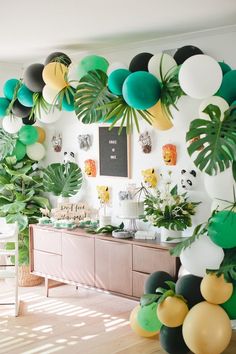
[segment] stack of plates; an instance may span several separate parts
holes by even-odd
[[[133,233],[129,231],[121,230],[123,231],[114,231],[113,230],[112,235],[114,238],[125,239],[131,238],[133,237]]]

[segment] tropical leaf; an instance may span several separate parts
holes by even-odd
[[[6,156],[11,154],[13,151],[15,147],[17,140],[17,135],[15,134],[10,134],[5,131],[2,129],[0,129],[0,160],[3,160]]]
[[[235,282],[236,280],[236,247],[235,247],[231,249],[225,249],[224,252],[224,258],[219,268],[220,269],[207,269],[207,273],[214,273],[217,275],[215,276],[220,276],[223,274],[226,281],[229,282]]]
[[[0,209],[3,213],[8,214],[15,214],[20,212],[24,210],[26,205],[26,203],[18,201],[15,201],[15,202],[7,204],[4,205],[0,207]]]
[[[54,163],[50,165],[44,170],[43,175],[43,180],[45,191],[50,192],[57,196],[69,197],[77,193],[81,187],[82,183],[82,174],[81,170],[77,164],[70,162],[66,164]]]
[[[142,295],[140,299],[140,303],[141,307],[142,307],[152,304],[152,303],[157,301],[160,296],[156,294],[145,294],[143,295]]]
[[[17,222],[17,223],[19,227],[19,231],[22,232],[28,225],[28,220],[27,216],[23,215],[19,213],[15,214],[8,214],[6,217],[6,222],[9,223],[13,223]]]
[[[227,169],[236,158],[236,112],[232,112],[229,110],[226,112],[223,120],[220,119],[221,115],[221,112],[217,105],[208,105],[204,111],[204,113],[208,114],[210,119],[198,119],[191,121],[190,128],[186,136],[186,141],[190,141],[194,138],[199,138],[198,140],[191,143],[188,148],[188,152],[191,157],[194,153],[198,154],[194,161],[195,165],[202,171],[210,175],[216,174]],[[203,150],[199,151],[197,150],[203,145]]]
[[[107,85],[107,81],[108,77],[104,72],[100,70],[91,71],[80,80],[79,84],[76,89],[75,98],[75,111],[77,118],[86,124],[89,124],[97,122],[103,118],[107,114],[107,109],[104,105],[112,101],[114,97],[109,91]]]
[[[236,160],[234,160],[232,164],[232,172],[235,182],[236,180]]]
[[[51,104],[47,103],[42,94],[42,93],[37,92],[33,94],[33,106],[30,114],[29,119],[34,119],[34,117],[38,117],[40,118],[42,114],[48,114],[51,108]]]
[[[45,208],[50,209],[50,204],[47,198],[39,196],[33,196],[31,199],[32,202],[36,204],[41,208]]]

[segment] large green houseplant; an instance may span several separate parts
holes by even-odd
[[[40,208],[51,208],[48,199],[42,195],[43,187],[42,179],[40,170],[36,168],[35,161],[26,158],[19,162],[17,162],[15,157],[7,157],[0,161],[0,216],[5,217],[7,223],[12,223],[17,222],[19,229],[19,265],[29,265],[29,224],[33,224],[37,222],[38,219],[41,215]],[[12,244],[8,244],[6,248],[11,248]]]

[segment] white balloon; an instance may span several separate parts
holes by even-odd
[[[211,176],[207,174],[204,175],[204,183],[205,189],[208,195],[213,199],[222,199],[227,201],[232,202],[234,201],[233,190],[234,187],[236,191],[236,184],[233,177],[231,168],[229,168],[224,171],[214,176]]]
[[[206,269],[218,269],[224,257],[224,253],[222,248],[213,243],[209,237],[205,235],[199,237],[193,244],[184,250],[182,252],[180,256],[180,261],[184,268],[192,274],[196,276],[202,277],[206,274]]]
[[[182,65],[179,72],[179,82],[182,89],[185,93],[191,97],[198,99],[202,99],[207,98],[214,95],[220,87],[222,80],[223,74],[220,66],[216,60],[207,55],[199,54],[200,55],[195,55],[187,59]]]
[[[119,62],[115,62],[111,63],[108,67],[107,74],[109,76],[111,73],[112,72],[118,69],[128,69],[127,65],[123,64],[125,63]]]
[[[152,56],[148,63],[148,71],[155,76],[158,80],[162,81],[161,78],[161,70],[162,72],[162,77],[165,78],[166,74],[172,72],[173,70],[177,65],[177,64],[173,57],[168,54],[164,53],[159,53]],[[162,67],[161,64],[161,59],[162,61]]]
[[[56,104],[57,102],[56,98],[58,94],[60,91],[61,90],[56,90],[51,87],[47,85],[45,85],[42,92],[43,97],[47,103],[52,104]]]
[[[4,117],[2,121],[2,128],[7,132],[10,134],[14,134],[18,132],[22,126],[23,124],[22,119],[20,118],[9,116],[5,117]]]
[[[178,279],[186,275],[189,275],[191,273],[188,271],[181,265],[178,272]]]
[[[173,119],[173,125],[178,129],[186,132],[189,130],[189,126],[192,120],[196,119],[198,118],[198,114],[199,106],[201,101],[199,100],[194,99],[188,96],[181,96],[176,105],[178,109],[177,111],[175,108],[171,108],[171,111]]]
[[[208,119],[209,121],[209,115],[203,112],[208,105],[212,104],[218,106],[221,112],[221,119],[222,121],[224,117],[224,113],[229,107],[229,105],[226,100],[225,100],[221,97],[217,96],[213,96],[206,99],[200,104],[199,111],[199,117],[204,119]]]
[[[188,200],[192,202],[199,202],[201,203],[196,206],[196,212],[191,218],[193,227],[194,226],[196,226],[202,223],[206,222],[206,221],[211,215],[211,209],[210,211],[211,204],[211,200],[207,194],[204,191],[200,190],[193,191],[189,190],[187,196],[188,194]]]
[[[43,159],[46,153],[45,147],[41,144],[37,142],[36,143],[29,145],[27,145],[26,150],[27,156],[31,159],[37,161],[39,161]]]
[[[56,108],[53,108],[48,114],[43,112],[42,112],[40,117],[37,117],[37,121],[38,120],[42,123],[46,124],[50,124],[54,123],[58,120],[59,120],[62,114],[62,111],[61,111]]]

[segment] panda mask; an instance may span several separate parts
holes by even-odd
[[[193,189],[194,183],[195,185],[196,175],[197,175],[195,170],[186,171],[184,168],[181,172],[182,177],[181,180],[181,187],[186,190],[188,190]]]

